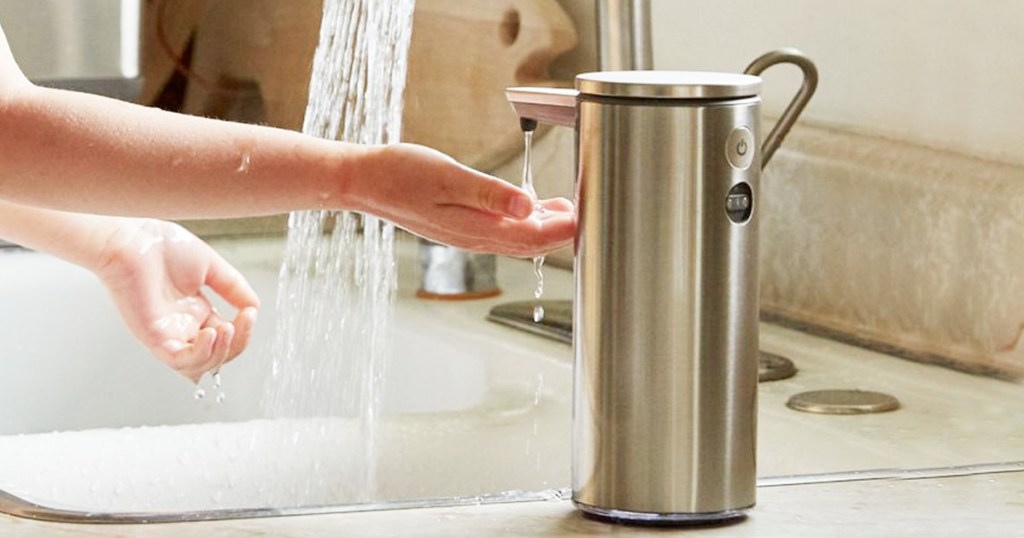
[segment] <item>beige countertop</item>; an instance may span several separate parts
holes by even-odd
[[[430,509],[373,512],[181,524],[92,526],[53,524],[0,516],[0,534],[3,538],[85,536],[108,537],[173,537],[194,536],[213,537],[257,536],[290,537],[341,536],[581,536],[614,534],[631,535],[688,535],[742,537],[847,536],[896,538],[901,537],[1024,537],[1024,471],[921,480],[879,480],[760,488],[758,505],[747,520],[730,526],[682,530],[625,527],[587,520],[580,516],[567,501],[556,501]]]

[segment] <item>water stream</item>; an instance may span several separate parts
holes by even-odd
[[[327,476],[319,470],[336,466],[317,461],[303,462],[311,484],[303,491],[291,491],[281,504],[365,502],[374,499],[376,441],[396,284],[392,224],[373,217],[349,212],[307,211],[289,215],[287,245],[279,276],[277,310],[279,314],[272,353],[272,369],[264,399],[265,414],[271,418],[303,419],[338,416],[353,428],[356,434],[339,436],[337,457],[344,460],[345,477]],[[399,141],[414,0],[324,0],[319,44],[316,50],[303,132],[317,137],[367,144],[393,143]],[[296,431],[295,444],[304,442]]]

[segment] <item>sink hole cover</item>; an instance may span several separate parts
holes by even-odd
[[[792,377],[797,373],[797,369],[792,360],[778,355],[761,351],[759,354],[759,382],[764,382],[775,381],[785,379]]]
[[[792,396],[786,404],[789,408],[803,412],[838,415],[849,415],[879,413],[892,411],[900,408],[900,403],[894,396],[884,393],[859,390],[821,390],[801,393]]]

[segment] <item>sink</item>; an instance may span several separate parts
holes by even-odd
[[[499,259],[499,281],[506,293],[494,299],[457,302],[416,299],[416,241],[403,235],[398,243],[399,291],[377,453],[376,491],[354,496],[345,487],[353,481],[352,454],[363,438],[356,420],[342,416],[268,420],[259,406],[269,372],[277,275],[284,242],[278,238],[220,240],[212,244],[247,275],[265,304],[250,350],[222,370],[227,400],[193,399],[193,385],[153,359],[128,335],[104,292],[90,273],[41,254],[19,250],[0,250],[0,326],[4,327],[4,373],[0,384],[0,512],[67,521],[179,521],[565,498],[569,484],[572,360],[568,345],[486,321],[490,309],[504,302],[530,300],[534,284],[530,261]],[[1024,471],[1024,390],[1018,384],[916,363],[766,323],[761,326],[762,351],[793,360],[799,371],[794,377],[760,384],[759,471],[761,487],[813,482],[891,478],[899,473],[929,471],[925,474]],[[785,402],[796,393],[825,389],[877,390],[897,397],[903,406],[895,412],[853,416],[816,415],[789,410]],[[571,273],[549,267],[545,273],[548,299],[571,298]]]
[[[566,346],[518,334],[485,321],[490,302],[425,301],[415,298],[415,241],[404,237],[399,243],[400,286],[378,446],[376,492],[352,497],[345,484],[354,481],[352,465],[363,435],[355,417],[323,417],[267,420],[260,404],[270,366],[276,283],[283,245],[282,239],[251,239],[214,242],[214,246],[240,268],[260,294],[264,307],[249,350],[222,370],[226,401],[195,400],[192,385],[152,358],[127,334],[103,289],[89,272],[43,255],[19,250],[0,252],[0,291],[6,299],[0,309],[0,323],[9,328],[4,363],[8,374],[0,378],[0,406],[9,411],[0,422],[0,489],[24,501],[65,511],[145,514],[202,513],[202,518],[225,517],[227,513],[278,514],[283,509],[346,505],[368,507],[414,502],[531,498],[530,491],[546,496],[569,483],[571,356]],[[508,288],[531,289],[528,263],[505,259],[502,274]],[[568,290],[569,274],[551,274],[549,280]]]

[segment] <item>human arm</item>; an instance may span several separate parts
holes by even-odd
[[[0,236],[31,248],[53,254],[94,272],[108,289],[128,328],[151,354],[194,381],[207,372],[236,357],[247,345],[260,302],[246,280],[210,247],[176,224],[152,219],[130,218],[77,214],[18,205],[0,201]],[[225,320],[211,307],[207,290],[220,295],[239,311],[233,320]]]
[[[521,256],[537,254],[568,244],[575,231],[574,215],[561,200],[543,220],[530,219],[531,203],[525,192],[500,180],[464,167],[442,154],[416,145],[369,146],[327,141],[284,130],[182,115],[96,96],[33,86],[23,77],[0,34],[0,198],[19,204],[88,213],[169,218],[230,217],[278,213],[306,209],[348,209],[378,214],[411,231],[446,244]]]

